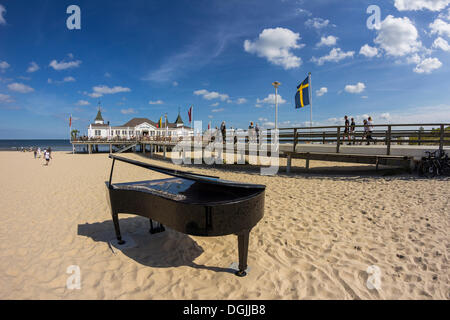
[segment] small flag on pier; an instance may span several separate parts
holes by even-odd
[[[162,128],[162,117],[160,117],[160,118],[157,125],[158,128]]]
[[[189,121],[190,124],[192,121],[192,110],[193,106],[191,106],[188,111]]]
[[[72,115],[70,115],[69,122],[69,127],[71,127],[72,119]]]
[[[310,104],[310,89],[311,89],[309,81],[309,75],[297,88],[297,90],[295,98],[295,107],[298,108],[302,108],[305,106]]]

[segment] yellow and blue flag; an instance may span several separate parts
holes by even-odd
[[[295,107],[298,108],[302,108],[305,106],[310,104],[310,91],[311,87],[309,81],[309,75],[297,88],[297,90],[295,98]]]

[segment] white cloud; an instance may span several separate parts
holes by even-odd
[[[88,101],[84,100],[80,100],[75,104],[82,106],[90,105],[90,103]]]
[[[316,90],[316,94],[318,97],[322,96],[328,92],[328,89],[325,87],[323,87],[318,90]]]
[[[236,104],[243,104],[247,102],[247,99],[243,98],[238,98],[236,102]]]
[[[219,102],[217,102],[212,104],[209,106],[216,107],[219,105]]]
[[[390,113],[382,113],[380,116],[381,119],[385,120],[389,120],[391,117]]]
[[[105,72],[104,76],[108,78],[112,77],[111,76],[111,74],[109,72]]]
[[[74,77],[70,76],[66,77],[63,79],[63,82],[75,82],[76,80]]]
[[[226,109],[222,108],[217,108],[219,109],[213,109],[211,112],[215,113],[220,112],[222,112]]]
[[[110,88],[108,86],[102,85],[100,86],[94,86],[93,89],[93,93],[89,94],[88,95],[94,98],[97,98],[102,96],[105,94],[114,94],[122,92],[129,92],[132,90],[129,88],[118,86],[117,86]]]
[[[6,12],[6,10],[4,6],[0,4],[0,25],[5,25],[6,23],[6,19],[5,21],[4,15]]]
[[[434,41],[433,46],[433,48],[438,48],[444,51],[450,51],[450,46],[447,41],[440,37],[439,37]]]
[[[442,19],[445,19],[450,21],[450,8],[445,12],[441,12],[438,17]]]
[[[5,94],[1,94],[0,92],[0,103],[7,103],[15,101],[11,98],[11,96]]]
[[[349,93],[355,94],[360,93],[364,91],[366,87],[364,83],[360,82],[359,82],[355,85],[346,85],[345,87],[345,91]]]
[[[179,86],[178,85],[178,82],[177,81],[173,81],[172,85],[175,87]]]
[[[275,105],[275,94],[269,94],[267,97],[261,100],[259,99],[257,99],[257,103],[258,105],[263,104]],[[277,97],[277,101],[278,105],[280,105],[286,103],[286,100],[283,99],[281,95],[278,94]]]
[[[427,9],[433,11],[439,11],[445,8],[450,2],[450,0],[395,0],[395,7],[400,11],[415,10],[413,11]]]
[[[355,52],[353,51],[344,52],[341,48],[333,48],[328,55],[318,58],[314,57],[310,60],[320,65],[322,65],[326,62],[338,62],[344,59],[349,57],[353,57]]]
[[[59,62],[55,60],[52,60],[49,65],[49,66],[58,71],[67,69],[72,68],[78,67],[81,63],[81,61],[79,60],[75,61],[63,62],[64,61]]]
[[[429,25],[429,26],[431,30],[431,34],[435,34],[436,32],[439,36],[444,35],[450,37],[450,23],[448,23],[444,21],[441,19],[435,19],[434,22]]]
[[[26,93],[33,92],[34,90],[34,89],[24,84],[20,83],[12,83],[7,86],[9,90],[14,91],[21,93]]]
[[[208,100],[219,99],[222,101],[228,100],[229,98],[230,97],[226,94],[222,94],[217,92],[210,92],[207,90],[203,89],[201,90],[197,90],[193,92],[195,93],[193,94],[202,96],[204,99]]]
[[[374,42],[380,46],[388,55],[395,56],[404,56],[418,51],[422,45],[418,38],[418,33],[416,28],[412,22],[407,17],[401,18],[395,18],[389,14],[382,22],[376,38]]]
[[[299,34],[285,28],[276,28],[265,29],[260,33],[258,38],[253,41],[247,40],[244,41],[244,51],[255,54],[259,57],[265,58],[270,62],[276,65],[282,66],[285,70],[299,67],[302,63],[301,58],[294,55],[290,50],[303,48],[303,45],[297,43],[301,38]]]
[[[429,74],[430,73],[434,70],[439,69],[442,65],[442,64],[439,59],[435,58],[428,58],[426,59],[425,59],[418,64],[414,70],[414,72],[419,73],[425,73]]]
[[[359,54],[363,55],[370,58],[375,56],[378,54],[378,50],[376,47],[372,47],[367,44],[365,44],[365,45],[361,47]]]
[[[5,61],[0,61],[0,71],[3,72],[8,68],[11,66]]]
[[[124,114],[133,114],[138,112],[136,110],[132,108],[127,108],[129,109],[121,109],[121,113]]]
[[[161,100],[157,100],[155,101],[149,101],[149,104],[152,105],[160,105],[165,103]]]
[[[27,70],[28,73],[32,73],[35,72],[41,68],[36,64],[38,63],[32,62],[31,61],[30,65]]]
[[[262,125],[262,127],[266,128],[270,128],[275,127],[275,123],[273,122],[264,122]]]
[[[331,35],[326,37],[321,37],[321,40],[318,44],[317,42],[317,46],[332,46],[336,45],[338,38],[334,36]]]
[[[306,26],[311,27],[318,29],[324,28],[324,27],[328,26],[330,21],[320,18],[314,18],[312,19],[308,19],[305,23]]]

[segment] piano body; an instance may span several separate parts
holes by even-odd
[[[109,181],[107,185],[107,192],[117,239],[120,244],[124,244],[120,231],[118,214],[133,214],[149,218],[151,233],[162,232],[165,225],[181,233],[197,236],[220,236],[234,234],[238,235],[239,269],[235,275],[246,276],[249,237],[250,231],[262,218],[264,214],[264,206],[265,186],[228,181],[214,177],[169,169],[113,155],[109,155],[113,159]],[[112,178],[115,160],[145,168],[171,176],[171,178],[156,180],[112,184]],[[154,227],[154,222],[159,223],[158,227]]]

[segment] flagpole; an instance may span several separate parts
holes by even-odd
[[[311,72],[309,72],[309,85],[310,89],[309,91],[310,107],[310,127],[312,130],[312,111],[313,107],[312,98],[312,89],[311,76]]]

